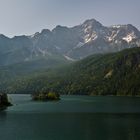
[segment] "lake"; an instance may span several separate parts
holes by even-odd
[[[0,140],[140,140],[140,98],[130,97],[113,97],[109,96],[103,97],[74,96],[62,96],[60,101],[54,102],[37,102],[31,101],[30,95],[9,95],[10,99],[14,105],[14,106],[8,108],[6,111],[0,112]]]

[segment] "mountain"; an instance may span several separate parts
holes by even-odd
[[[135,96],[140,95],[140,48],[129,48],[131,49],[126,49],[122,51],[115,53],[102,54],[92,55],[82,60],[69,64],[69,65],[53,69],[39,72],[35,74],[31,74],[27,76],[20,76],[10,80],[5,81],[0,87],[2,87],[4,92],[9,93],[28,93],[26,94],[37,93],[47,91],[47,92],[52,91],[60,94],[85,95],[116,95],[127,96],[125,95]]]
[[[140,47],[140,32],[137,28],[130,24],[126,25],[116,25],[108,27],[104,26],[100,23],[94,19],[90,19],[79,25],[70,28],[63,26],[58,25],[51,31],[47,29],[43,29],[40,33],[38,32],[33,35],[29,36],[16,36],[12,38],[9,38],[1,34],[0,37],[0,66],[4,66],[29,61],[35,60],[44,57],[45,59],[49,57],[59,56],[64,59],[70,61],[78,60],[86,57],[93,54],[102,53],[114,52],[119,51],[126,48],[139,47]]]
[[[139,47],[140,45],[140,31],[133,26],[129,24],[127,25],[119,25],[108,27],[106,27],[101,24],[95,20],[93,19],[92,19],[84,22],[82,25],[74,27],[75,30],[77,30],[79,38],[77,46],[73,48],[73,50],[68,53],[68,57],[69,56],[76,58],[82,58],[92,54],[102,53],[115,52],[119,51],[126,48]]]

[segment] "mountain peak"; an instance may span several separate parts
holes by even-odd
[[[56,33],[64,32],[68,30],[69,30],[69,28],[65,26],[58,25],[51,31],[54,33],[55,33],[58,32]]]
[[[68,29],[68,27],[59,25],[58,25],[52,30],[59,30],[64,29]]]
[[[0,34],[0,38],[3,39],[10,39],[8,37],[2,34]]]
[[[83,24],[84,25],[93,26],[97,26],[95,27],[99,26],[102,26],[102,24],[96,20],[94,19],[90,19],[86,20]]]
[[[47,34],[51,32],[49,29],[43,29],[41,32],[41,34]]]
[[[126,25],[128,29],[130,29],[134,30],[138,32],[139,31],[136,27],[131,24],[128,24]]]

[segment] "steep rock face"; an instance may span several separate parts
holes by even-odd
[[[76,31],[79,32],[79,41],[77,45],[73,50],[68,53],[69,56],[79,59],[80,58],[82,58],[91,54],[101,53],[105,53],[119,51],[126,48],[137,47],[139,47],[140,45],[140,32],[133,26],[129,24],[127,25],[115,25],[110,27],[106,27],[101,24],[97,21],[93,19],[92,19],[84,22],[82,25],[74,27],[74,30],[78,30]]]
[[[30,56],[31,52],[32,42],[28,37],[24,36],[15,36],[15,37],[11,39],[6,37],[1,37],[0,35],[0,65],[7,65],[20,62],[26,61],[26,59]]]
[[[52,57],[55,55],[60,55],[66,59],[72,60],[74,59],[78,60],[83,58],[89,55],[99,53],[103,53],[114,52],[119,51],[126,48],[139,47],[140,47],[140,31],[132,25],[131,24],[125,25],[115,25],[108,27],[103,26],[103,25],[94,19],[89,19],[91,20],[87,20],[82,24],[70,28],[63,26],[58,25],[51,31],[47,29],[42,30],[40,33],[38,32],[33,35],[29,36],[17,36],[13,38],[9,38],[3,35],[0,35],[0,65],[7,65],[15,63],[23,62],[24,61],[28,61],[42,57]]]

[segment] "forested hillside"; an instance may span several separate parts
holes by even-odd
[[[48,69],[50,70],[36,72],[25,76],[18,76],[9,80],[8,79],[3,82],[1,80],[1,88],[4,92],[9,93],[16,93],[20,94],[25,93],[30,94],[40,92],[52,91],[60,94],[89,95],[134,95],[140,95],[140,48],[133,48],[131,49],[127,49],[117,53],[101,54],[90,56],[80,61],[64,66],[58,68]]]

